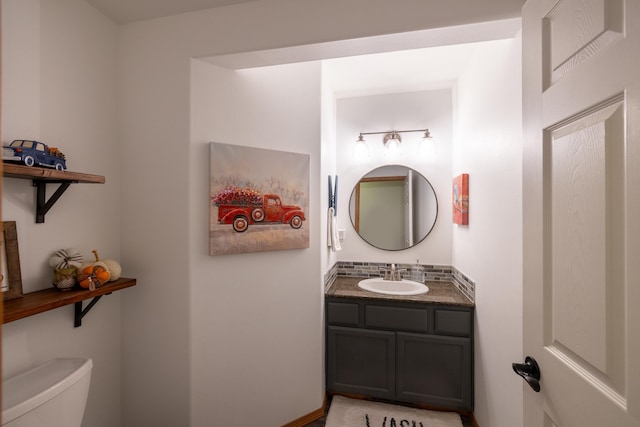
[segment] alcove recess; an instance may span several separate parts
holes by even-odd
[[[130,278],[119,278],[118,280],[108,283],[92,291],[83,289],[77,290],[61,291],[53,287],[25,294],[17,298],[4,301],[3,323],[7,323],[64,306],[74,304],[74,327],[82,326],[82,319],[104,295],[136,285],[136,279]],[[8,163],[3,163],[3,177],[8,178],[31,179],[36,190],[36,223],[44,223],[45,216],[72,183],[84,183],[105,184],[105,176],[68,171],[61,171]],[[59,186],[51,196],[46,201],[46,184],[59,184]],[[92,299],[84,308],[83,301]]]

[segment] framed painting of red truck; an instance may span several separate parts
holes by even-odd
[[[309,230],[307,214],[309,203],[309,155],[211,142],[210,147],[210,204],[209,251],[210,255],[232,254],[279,250],[304,249],[309,247]]]

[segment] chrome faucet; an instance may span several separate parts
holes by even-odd
[[[396,281],[401,281],[402,277],[401,272],[405,270],[397,269],[396,268],[395,262],[391,264],[391,269],[389,270],[384,270],[384,275],[383,279],[385,280]]]

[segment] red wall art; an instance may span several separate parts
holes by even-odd
[[[461,174],[453,179],[452,197],[453,217],[453,223],[461,225],[468,225],[469,207],[469,174]]]
[[[309,190],[309,155],[216,143],[211,142],[210,147],[210,191],[209,250],[210,255],[220,255],[279,250],[302,249],[309,247],[309,226],[308,222]]]

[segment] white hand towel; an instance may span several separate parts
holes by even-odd
[[[327,245],[328,247],[332,247],[332,232],[333,214],[334,210],[330,207],[328,210],[327,221]]]
[[[328,233],[327,237],[327,241],[328,245],[333,252],[341,251],[341,247],[338,234],[337,223],[337,217],[334,213],[334,208],[328,208],[327,227]]]

